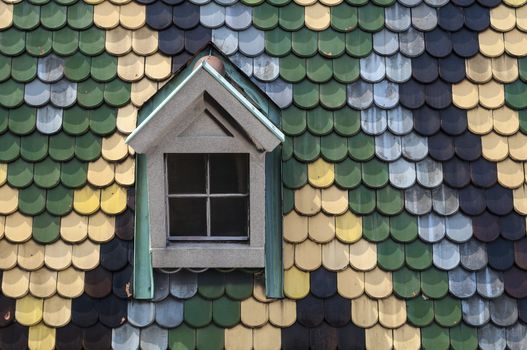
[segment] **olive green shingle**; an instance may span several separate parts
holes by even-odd
[[[353,212],[357,214],[364,215],[369,214],[374,211],[375,207],[375,191],[368,188],[363,185],[359,185],[359,186],[349,191],[349,204],[350,208]],[[364,226],[364,220],[363,222],[363,228]]]
[[[299,161],[294,158],[291,158],[283,163],[282,168],[282,172],[283,182],[286,187],[293,189],[301,188],[303,186],[307,183],[307,164]]]
[[[421,272],[421,289],[424,294],[430,298],[437,299],[444,297],[448,292],[448,272],[439,270],[434,267],[428,269]]]
[[[18,203],[18,208],[21,213],[31,216],[37,215],[43,212],[45,208],[46,194],[46,190],[40,188],[35,185],[28,186],[30,187],[19,190]]]
[[[404,267],[392,273],[394,293],[400,297],[405,299],[414,298],[420,294],[420,273],[416,271]]]
[[[295,137],[293,142],[294,152],[295,157],[300,160],[304,162],[310,162],[315,160],[319,157],[320,151],[320,137],[312,135],[308,132],[306,132],[299,136]]]
[[[376,212],[371,213],[373,214],[363,217],[362,222],[363,237],[373,242],[379,242],[383,241],[387,239],[389,235],[389,218],[380,214]],[[374,193],[374,191],[370,189],[367,190]]]
[[[361,183],[361,163],[355,161],[351,159],[347,158],[342,161],[335,164],[335,182],[341,187],[349,189],[353,188],[357,186]]]
[[[48,244],[56,241],[59,237],[60,218],[56,216],[47,213],[43,213],[33,218],[33,230],[32,235],[34,240],[42,244]]]

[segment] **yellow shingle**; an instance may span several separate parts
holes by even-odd
[[[24,243],[18,245],[18,257],[17,261],[19,266],[24,269],[30,271],[36,270],[40,268],[44,265],[45,246],[39,244],[32,240],[30,240]]]
[[[135,2],[130,2],[125,5],[120,6],[120,14],[119,18],[120,20],[120,24],[124,27],[128,29],[136,29],[140,28],[144,26],[146,22],[146,9],[144,5],[139,4]]]
[[[146,58],[145,73],[147,77],[153,80],[164,80],[170,77],[171,73],[172,65],[172,59],[170,56],[166,56],[160,53],[156,53]]]
[[[393,330],[394,349],[399,350],[416,350],[420,349],[421,345],[420,334],[420,328],[415,328],[411,326],[406,324],[399,328]]]
[[[106,213],[111,215],[115,215],[123,212],[126,208],[126,202],[127,196],[125,188],[122,187],[114,183],[113,185],[102,190],[101,199],[101,209]]]
[[[251,297],[241,302],[241,322],[245,325],[249,327],[258,327],[263,325],[268,322],[268,304],[260,302],[255,299]]]
[[[472,109],[467,112],[467,119],[468,129],[472,132],[476,134],[483,135],[488,133],[493,130],[493,111],[478,106],[478,107]]]
[[[283,236],[284,240],[291,242],[301,242],[305,240],[308,236],[308,218],[300,215],[293,211],[283,216]]]
[[[107,51],[111,54],[120,56],[125,54],[131,51],[132,47],[132,31],[126,29],[122,27],[117,27],[111,30],[106,31],[106,39],[105,46]]]
[[[90,270],[96,267],[99,263],[100,247],[98,244],[93,243],[89,240],[85,240],[85,241],[79,244],[74,245],[73,248],[72,262],[75,267],[81,270]]]
[[[371,297],[376,299],[385,298],[391,295],[393,290],[392,277],[391,272],[387,272],[377,267],[372,270],[365,273],[365,293]]]
[[[308,164],[308,181],[313,187],[324,188],[331,186],[333,183],[335,178],[334,169],[334,164],[326,162],[321,157],[314,162]]]
[[[253,343],[253,330],[240,324],[232,328],[226,328],[224,336],[225,336],[225,340],[224,344],[226,349],[241,350],[251,350]]]
[[[351,268],[346,269],[338,272],[337,275],[337,287],[339,295],[345,298],[352,299],[358,298],[360,296],[364,293],[364,272],[357,271]]]
[[[503,107],[492,111],[493,123],[493,127],[496,132],[502,135],[512,135],[516,133],[519,129],[519,119],[518,112],[505,106]]]
[[[357,298],[352,300],[351,304],[352,304],[351,308],[352,320],[354,324],[362,328],[368,328],[374,326],[378,321],[378,304],[376,300],[370,299],[367,295],[363,294],[363,295]]]
[[[56,293],[57,279],[57,272],[48,269],[44,267],[38,270],[30,272],[29,283],[29,290],[31,294],[36,297],[42,298],[46,298],[51,296]]]
[[[132,48],[135,53],[142,56],[147,56],[152,54],[156,52],[158,48],[158,32],[147,27],[148,26],[144,26],[139,29],[132,32]]]
[[[269,304],[269,322],[275,326],[280,327],[288,327],[294,324],[296,320],[296,305],[295,301],[287,299],[283,299],[281,300],[275,301]]]
[[[514,9],[504,5],[500,5],[490,10],[490,23],[492,28],[498,31],[504,32],[512,30],[516,24],[516,18]]]
[[[83,293],[84,289],[84,271],[79,271],[72,267],[68,268],[68,269],[58,272],[57,285],[57,293],[63,297],[68,298],[74,298],[78,297]]]
[[[91,241],[102,243],[110,240],[114,237],[115,231],[115,216],[109,216],[100,211],[95,214],[89,217],[88,222],[88,235]]]
[[[55,335],[56,333],[55,328],[47,327],[44,323],[39,323],[38,325],[30,327],[28,334],[28,345],[30,350],[51,350],[55,348]]]
[[[342,215],[336,217],[336,235],[338,239],[344,242],[348,243],[352,243],[358,241],[362,236],[362,219],[351,212],[348,211]]]
[[[497,57],[502,55],[505,49],[504,40],[503,34],[495,31],[491,29],[487,29],[487,30],[478,34],[478,39],[481,53],[488,57]]]
[[[503,85],[494,81],[490,81],[489,83],[483,84],[478,85],[479,97],[479,101],[480,105],[486,108],[493,109],[499,108],[504,105],[505,100],[504,89]]]
[[[293,267],[289,269],[284,271],[284,293],[286,297],[293,299],[300,299],[305,297],[309,293],[310,285],[310,278],[309,273],[302,271],[297,268],[293,266]]]
[[[17,209],[18,205],[18,191],[10,187],[6,184],[0,187],[0,214],[4,215],[13,213]]]
[[[335,216],[328,216],[321,212],[314,216],[308,218],[308,231],[310,239],[314,241],[319,243],[323,243],[328,242],[334,239],[335,235]]]
[[[90,215],[94,213],[99,209],[100,203],[100,199],[101,191],[98,189],[93,189],[88,186],[86,186],[78,190],[75,190],[74,195],[74,201],[73,206],[76,211],[81,214],[86,215]]]
[[[43,300],[35,297],[28,295],[16,301],[15,316],[17,322],[25,326],[32,326],[38,324],[42,320],[43,306]]]
[[[348,200],[348,191],[340,189],[336,185],[328,188],[321,190],[321,204],[322,208],[326,213],[335,215],[339,215],[343,214],[347,211],[349,207]]]
[[[336,271],[341,270],[349,266],[349,245],[341,243],[339,240],[333,240],[330,242],[322,245],[322,263],[325,268],[332,271]]]
[[[61,218],[60,232],[61,238],[68,242],[72,242],[71,243],[83,241],[87,237],[87,232],[88,216],[82,216],[74,212],[72,212],[66,216]]]
[[[295,245],[295,265],[299,268],[306,271],[311,271],[315,270],[321,266],[322,260],[322,254],[321,245],[312,241],[308,239],[301,243]]]
[[[520,186],[524,183],[525,177],[523,166],[523,164],[510,159],[506,159],[503,161],[497,163],[497,172],[498,182],[505,187],[510,188],[516,188]]]
[[[18,245],[9,242],[3,238],[0,242],[0,270],[8,270],[12,268],[16,265],[17,259]]]
[[[43,320],[45,324],[51,327],[62,327],[69,323],[71,319],[71,299],[65,298],[56,295],[52,297],[45,300],[44,299]]]
[[[330,7],[325,6],[319,3],[315,3],[315,4],[305,7],[305,26],[311,30],[320,31],[327,29],[329,27],[331,18],[330,13]]]
[[[366,348],[369,349],[383,350],[384,349],[391,350],[393,345],[393,333],[391,329],[386,329],[380,325],[377,325],[365,330],[365,340]]]
[[[319,189],[314,188],[309,185],[306,185],[300,189],[295,191],[295,209],[300,213],[306,215],[314,215],[320,211],[321,207],[321,193]]]
[[[403,325],[406,321],[406,306],[405,301],[398,298],[392,295],[386,298],[382,299],[378,301],[379,311],[379,322],[383,327],[388,328],[397,328]]]
[[[14,268],[3,272],[2,281],[2,291],[5,296],[18,299],[22,297],[28,293],[29,289],[29,272],[18,268],[19,267],[14,267]]]
[[[478,90],[477,85],[473,84],[466,80],[465,80],[460,83],[452,85],[452,99],[454,104],[458,107],[464,109],[471,109],[477,106],[478,102]]]
[[[363,271],[367,271],[375,268],[377,262],[377,258],[376,245],[365,240],[362,239],[350,245],[350,262],[351,266],[358,270]]]
[[[87,179],[89,183],[97,187],[104,187],[110,185],[114,180],[114,164],[105,161],[102,157],[93,162],[89,162],[88,165]]]
[[[482,146],[482,153],[485,158],[492,161],[500,161],[505,159],[508,155],[508,149],[507,138],[503,136],[498,135],[494,133],[490,133],[481,137]]]
[[[506,52],[513,56],[520,57],[527,55],[527,36],[522,32],[516,29],[512,29],[514,30],[504,33],[504,43]]]
[[[466,66],[466,74],[467,78],[476,83],[484,83],[489,81],[492,77],[492,70],[491,59],[484,56],[480,54],[476,54],[475,56],[467,60],[465,64]]]
[[[101,28],[107,29],[116,28],[119,24],[119,6],[114,6],[110,1],[105,1],[93,7],[93,20],[96,25]]]
[[[132,82],[140,80],[144,77],[145,69],[145,58],[141,56],[137,56],[135,53],[131,52],[127,54],[118,58],[117,72],[119,77],[124,80]]]
[[[276,328],[269,324],[262,326],[253,330],[253,346],[254,350],[281,350],[281,332],[279,328]]]
[[[25,216],[18,212],[16,212],[6,217],[5,222],[5,229],[4,227],[5,238],[12,242],[25,242],[31,238],[32,230],[32,217]]]
[[[12,25],[13,19],[13,5],[0,2],[0,29],[3,29],[8,28]]]

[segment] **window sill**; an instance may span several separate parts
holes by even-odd
[[[154,267],[161,268],[176,268],[180,267],[191,268],[259,268],[264,267],[265,253],[263,247],[252,247],[246,244],[226,243],[184,243],[180,242],[172,244],[166,248],[152,248],[152,263]]]

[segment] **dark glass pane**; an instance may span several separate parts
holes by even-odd
[[[248,236],[248,197],[231,197],[227,198],[211,198],[211,236]]]
[[[249,162],[247,154],[210,154],[210,187],[211,193],[248,193],[248,182]]]
[[[206,198],[169,198],[170,233],[171,236],[207,236],[206,221]]]
[[[167,154],[167,161],[168,190],[169,194],[200,193],[206,193],[206,155],[200,154]]]

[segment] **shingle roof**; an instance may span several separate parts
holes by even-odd
[[[526,10],[525,1],[467,0],[213,0],[6,0],[0,1],[0,330],[0,348],[137,348],[241,348],[326,349],[339,348],[458,349],[522,349],[527,347],[526,261],[527,165]],[[259,271],[154,272],[155,298],[150,301],[132,300],[134,181],[134,153],[123,141],[136,127],[137,111],[190,57],[211,41],[282,109],[281,122],[286,138],[283,148],[284,300],[266,300]]]

